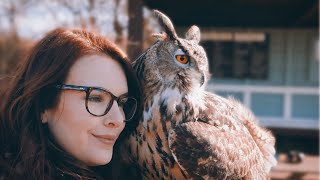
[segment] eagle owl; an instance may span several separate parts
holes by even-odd
[[[192,26],[187,32],[184,38],[178,37],[169,18],[160,12],[155,10],[154,12],[165,32],[154,35],[158,40],[137,59],[133,62],[133,66],[142,84],[144,94],[143,115],[135,131],[124,144],[123,159],[138,168],[144,179],[268,179],[269,170],[277,163],[274,157],[275,151],[275,140],[271,133],[257,125],[254,115],[240,103],[233,99],[226,99],[212,93],[205,91],[205,85],[208,78],[208,64],[206,54],[203,48],[198,44],[200,40],[200,29],[196,26]]]

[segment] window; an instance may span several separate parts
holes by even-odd
[[[253,79],[266,79],[268,75],[268,50],[269,40],[268,35],[264,33],[242,32],[237,32],[233,33],[229,32],[212,32],[210,33],[205,33],[203,37],[202,44],[206,51],[209,61],[210,72],[212,73],[214,77],[223,78],[246,79],[248,78]]]

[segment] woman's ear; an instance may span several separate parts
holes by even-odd
[[[49,114],[48,110],[45,110],[45,111],[41,113],[41,120],[43,124],[47,123],[49,118]]]

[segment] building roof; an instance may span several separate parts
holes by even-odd
[[[144,0],[144,4],[151,9],[157,9],[168,15],[177,26],[188,26],[192,24],[196,24],[200,26],[233,27],[286,27],[290,28],[295,27],[318,27],[319,23],[319,2],[316,0],[196,0]]]

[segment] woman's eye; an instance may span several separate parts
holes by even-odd
[[[89,96],[88,99],[88,101],[95,102],[102,102],[102,98],[99,96]]]
[[[178,62],[182,64],[187,64],[189,61],[189,56],[187,55],[176,55],[175,57]]]

